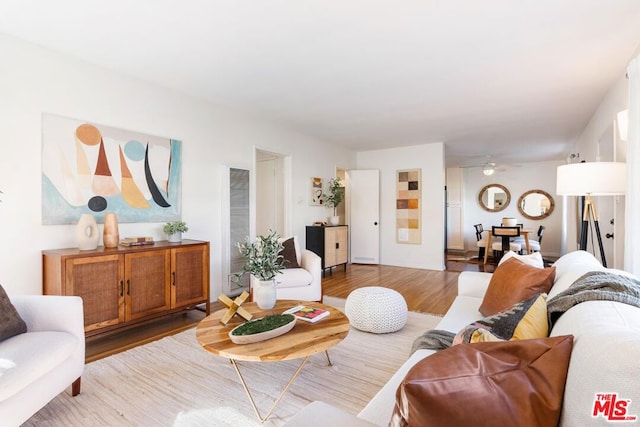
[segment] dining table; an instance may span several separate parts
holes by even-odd
[[[526,228],[521,228],[520,233],[524,238],[525,246],[527,254],[531,253],[530,247],[529,236],[530,233],[534,232],[534,230]],[[486,264],[488,259],[488,254],[491,249],[492,241],[492,234],[489,230],[487,240],[487,245],[485,249],[484,260],[484,264]]]

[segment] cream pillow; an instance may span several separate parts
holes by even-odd
[[[505,253],[497,265],[500,265],[510,258],[515,258],[528,265],[538,268],[544,268],[544,263],[540,252],[534,252],[530,254],[526,255],[521,255],[513,251],[508,251],[510,252]]]

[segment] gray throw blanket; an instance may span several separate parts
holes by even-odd
[[[640,308],[640,281],[632,278],[612,273],[601,271],[593,271],[585,274],[578,279],[565,290],[554,297],[547,302],[547,308],[550,330],[560,316],[572,307],[582,302],[599,300],[606,301],[613,301],[628,304]]]
[[[414,341],[410,354],[413,354],[416,350],[421,349],[441,350],[450,347],[456,334],[445,330],[428,330]]]

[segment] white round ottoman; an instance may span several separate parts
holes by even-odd
[[[394,290],[382,287],[375,286],[359,288],[350,293],[345,302],[345,313],[353,327],[363,331],[375,333],[386,333],[398,331],[405,325],[408,312],[406,302],[400,293]]]

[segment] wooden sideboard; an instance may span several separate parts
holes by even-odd
[[[306,249],[310,250],[321,257],[323,271],[344,263],[345,271],[348,260],[348,227],[344,225],[336,226],[306,226]]]
[[[143,321],[192,309],[201,304],[206,304],[206,314],[210,313],[209,282],[209,242],[184,240],[180,243],[156,242],[152,245],[107,249],[101,246],[94,250],[82,251],[76,248],[43,250],[43,294],[48,295],[75,295],[83,297],[86,335],[90,336],[132,326]]]

